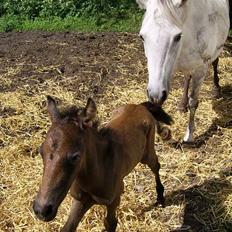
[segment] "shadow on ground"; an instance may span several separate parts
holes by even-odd
[[[232,129],[232,86],[228,85],[227,85],[221,88],[221,98],[219,99],[214,99],[212,102],[213,106],[213,110],[217,113],[218,117],[214,119],[211,125],[204,133],[197,137],[196,137],[194,142],[192,143],[182,143],[174,141],[170,143],[172,147],[179,148],[182,146],[189,148],[199,148],[203,145],[205,145],[208,140],[212,137],[217,134],[219,135],[222,133],[220,127],[225,128]]]
[[[173,232],[189,231],[196,232],[210,232],[215,231],[226,232],[232,231],[232,218],[225,218],[225,204],[226,198],[232,191],[232,186],[230,182],[225,179],[221,178],[215,178],[210,180],[206,180],[202,185],[196,185],[187,189],[183,190],[178,190],[165,197],[167,198],[167,205],[180,204],[185,203],[182,226],[172,231]]]
[[[226,180],[226,176],[232,176],[232,170],[231,168],[221,172],[221,178],[214,178],[206,181],[200,185],[195,185],[191,187],[184,190],[177,190],[166,195],[166,206],[185,204],[184,209],[183,215],[180,215],[183,219],[182,225],[179,227],[170,232],[179,232],[183,231],[194,232],[232,232],[232,219],[229,215],[225,218],[226,212],[226,204],[225,202],[228,195],[232,193],[232,185],[230,181]],[[155,205],[153,205],[146,208],[143,212],[149,211],[153,209]]]
[[[219,118],[214,119],[214,120],[211,125],[205,133],[196,138],[195,146],[198,148],[204,144],[205,144],[205,142],[215,134],[220,133],[220,131],[219,127],[232,129],[232,86],[228,85],[223,87],[222,86],[221,92],[222,96],[220,99],[212,101],[213,106],[213,110],[217,113],[218,117]]]

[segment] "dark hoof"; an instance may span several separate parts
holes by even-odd
[[[181,147],[184,148],[197,148],[199,146],[199,142],[195,140],[193,141],[184,141],[181,143]]]
[[[115,232],[116,231],[117,223],[117,219],[113,219],[113,220],[109,222],[105,219],[104,222],[105,227],[105,231],[110,232]]]
[[[161,200],[157,200],[157,201],[154,205],[154,207],[160,207],[165,208],[165,200],[159,201]]]

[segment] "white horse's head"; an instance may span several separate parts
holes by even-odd
[[[137,0],[138,4],[146,9],[146,11],[140,32],[140,35],[144,42],[144,48],[148,64],[149,80],[147,90],[148,96],[151,101],[161,104],[166,100],[169,90],[169,83],[181,48],[182,40],[182,33],[184,17],[184,8],[188,0]]]

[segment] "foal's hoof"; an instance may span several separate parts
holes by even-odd
[[[169,128],[165,127],[164,127],[161,129],[160,136],[161,137],[163,141],[167,141],[171,139],[172,135],[171,137],[171,130]]]
[[[159,201],[161,200],[157,200],[157,201],[154,205],[154,207],[160,207],[165,208],[165,200]]]

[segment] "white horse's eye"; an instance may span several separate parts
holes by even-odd
[[[179,42],[182,37],[182,33],[177,34],[174,38],[174,42]]]

